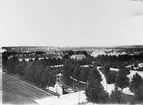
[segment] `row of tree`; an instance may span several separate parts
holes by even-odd
[[[103,64],[108,63],[113,64],[110,66],[115,67],[117,68],[119,63],[120,66],[120,64],[124,64],[126,66],[130,64],[132,64],[138,61],[138,62],[142,62],[143,60],[143,55],[140,54],[140,55],[135,54],[137,55],[131,55],[126,54],[122,55],[118,55],[120,56],[112,55],[100,55],[97,57],[96,57],[95,61],[101,62],[98,64],[102,64],[105,65]]]
[[[35,57],[35,60],[39,60],[42,65],[47,66],[61,65],[64,63],[64,59],[57,58],[53,57],[54,58],[48,58],[48,60],[45,56],[44,59],[40,59],[40,61],[38,57]],[[8,59],[8,56],[4,55],[2,55],[2,63],[5,64],[7,60],[12,60],[17,61],[18,59],[19,58],[14,56],[10,59]],[[31,57],[29,61],[33,61]],[[23,58],[23,60],[24,60],[24,59]]]
[[[6,68],[7,73],[11,73],[18,74],[21,76],[22,76],[28,80],[31,81],[39,86],[44,87],[42,88],[49,86],[54,86],[56,81],[56,76],[53,74],[52,73],[53,69],[52,71],[52,68],[46,66],[42,63],[41,62],[41,61],[37,59],[33,60],[35,61],[31,60],[28,62],[27,62],[24,60],[20,61],[14,57],[13,58],[6,60],[3,66],[4,68],[5,70]]]
[[[89,56],[88,52],[84,50],[82,51],[83,50],[79,51],[67,50],[62,52],[64,53],[63,54],[70,57],[71,56],[75,54],[84,54],[85,56]]]

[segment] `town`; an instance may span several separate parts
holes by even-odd
[[[114,104],[139,104],[143,102],[143,46],[130,46],[108,47],[74,47],[76,48],[68,47],[69,48],[61,47],[48,47],[36,46],[34,47],[3,47],[1,59],[2,59],[2,91],[3,89],[2,102],[5,104],[9,103],[14,104],[22,104],[20,103],[29,104],[39,104],[41,105],[45,103],[49,105],[61,105],[66,104],[70,105],[74,105],[107,104],[105,103]]]

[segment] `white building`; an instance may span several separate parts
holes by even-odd
[[[71,60],[72,59],[82,60],[83,58],[87,58],[86,57],[84,54],[75,54],[71,56]]]

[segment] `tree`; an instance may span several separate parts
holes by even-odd
[[[130,74],[130,70],[127,68],[122,68],[118,71],[121,73],[125,75],[129,75]]]
[[[116,71],[110,71],[108,74],[107,79],[107,83],[110,84],[115,83],[116,75],[118,75],[118,72]]]
[[[70,50],[68,52],[68,56],[72,56],[74,53],[74,51]]]
[[[16,73],[20,75],[21,76],[25,75],[24,74],[24,69],[26,65],[26,61],[24,59],[16,65],[15,68]]]
[[[14,63],[14,73],[17,74],[16,66],[19,65],[20,62],[19,61],[17,57],[13,57]]]
[[[132,92],[136,92],[141,84],[143,83],[143,80],[141,76],[140,75],[139,76],[137,72],[135,75],[134,74],[132,80],[130,84],[130,89]]]
[[[139,87],[135,94],[137,101],[139,101],[139,103],[143,103],[143,82]]]
[[[39,65],[39,60],[35,60],[32,64],[29,72],[30,80],[31,80],[36,83],[36,81],[35,76],[34,76],[36,72]]]
[[[24,75],[27,79],[28,77],[30,68],[33,62],[28,62],[25,67],[24,70]]]
[[[81,70],[79,79],[82,81],[87,82],[89,74],[90,69],[88,68],[82,68]]]
[[[36,56],[34,61],[38,61],[40,59],[37,57]]]
[[[5,68],[7,71],[7,73],[15,73],[15,65],[16,61],[15,63],[15,58],[11,58],[7,60],[6,63]]]
[[[72,63],[71,59],[67,59],[64,64],[63,69],[64,69],[63,72],[64,75],[69,76],[73,74],[74,66]]]
[[[8,57],[5,51],[4,53],[3,51],[2,56],[2,65],[5,69],[7,65],[7,63],[6,63],[8,59]]]
[[[90,70],[89,75],[88,81],[92,79],[93,77],[94,79],[95,81],[96,79],[96,78],[100,81],[102,81],[101,75],[100,75],[99,71],[98,71],[96,66],[94,67]]]
[[[42,65],[45,67],[47,66],[47,61],[46,57],[43,57],[45,58],[40,60]]]
[[[78,64],[74,67],[73,76],[73,77],[77,79],[78,80],[79,80],[80,70],[80,66]]]
[[[110,65],[109,64],[105,64],[104,69],[106,75],[108,75],[108,74],[110,71]]]
[[[86,60],[86,64],[88,65],[92,64],[92,58],[93,60],[92,56],[87,56],[85,60]]]
[[[86,90],[85,91],[86,97],[87,95],[87,100],[91,102],[98,103],[102,103],[107,101],[109,96],[108,95],[108,94],[104,89],[100,82],[97,78],[95,78],[97,79],[93,78],[89,81],[89,85],[88,83]]]
[[[37,69],[39,64],[38,65],[38,61],[34,61],[32,62],[28,62],[25,68],[24,69],[24,75],[27,79],[31,81],[36,82],[34,75],[35,75]]]
[[[90,55],[86,52],[88,51],[83,50],[85,51],[82,51],[82,52],[85,56],[89,56]]]
[[[45,69],[43,65],[39,65],[34,75],[36,82],[37,85],[41,85],[41,82],[40,84],[42,77],[42,73],[43,73]]]
[[[122,96],[121,95],[122,93],[121,92],[115,84],[115,88],[114,91],[111,92],[110,98],[110,102],[115,103],[121,103],[122,99],[121,101],[122,97],[121,99]]]
[[[49,85],[49,81],[48,83],[50,77],[49,68],[47,68],[43,71],[42,76],[41,83],[43,88],[45,88]]]
[[[48,86],[50,86],[54,87],[56,83],[56,76],[49,76],[48,82]]]
[[[138,63],[136,62],[135,61],[134,67],[138,67]]]
[[[119,69],[125,68],[125,65],[123,63],[119,63],[118,66]]]
[[[128,86],[129,84],[129,78],[125,75],[121,73],[120,73],[116,76],[115,83],[115,84],[121,88],[122,89]]]
[[[33,60],[34,59],[30,58],[29,62],[33,62]]]
[[[66,54],[62,57],[65,59],[70,59],[69,55]]]

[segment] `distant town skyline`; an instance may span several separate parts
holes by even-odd
[[[0,45],[3,46],[49,46],[72,47],[89,47],[91,46],[100,47],[130,45],[143,45],[143,6],[143,2],[139,2],[130,0],[39,0],[2,0],[0,3],[0,32],[1,38]]]

